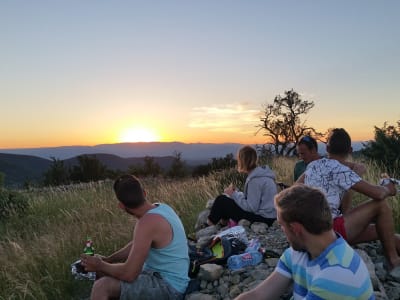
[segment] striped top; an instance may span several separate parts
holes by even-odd
[[[369,273],[364,262],[356,252],[347,244],[343,238],[339,236],[336,241],[329,245],[317,258],[310,260],[308,253],[297,251],[290,247],[284,251],[275,270],[286,277],[292,278],[294,282],[293,291],[293,296],[294,300],[299,299],[360,299],[375,299]]]

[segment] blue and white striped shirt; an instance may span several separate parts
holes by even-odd
[[[359,299],[375,299],[369,273],[364,262],[356,252],[347,243],[343,238],[339,236],[336,241],[329,245],[317,258],[310,260],[308,253],[297,251],[290,247],[282,255],[275,270],[286,277],[292,278],[294,282],[293,293],[294,300],[301,299]]]

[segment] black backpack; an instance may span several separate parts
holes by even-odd
[[[189,253],[190,263],[189,270],[188,274],[190,278],[196,277],[202,264],[211,263],[222,265],[226,264],[227,260],[230,256],[238,254],[244,251],[247,245],[239,239],[231,235],[225,235],[227,236],[217,237],[211,241],[210,245],[202,248],[197,248],[197,247],[194,241],[188,240]]]

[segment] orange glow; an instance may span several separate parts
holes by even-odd
[[[158,141],[160,140],[160,136],[153,130],[148,128],[138,127],[132,127],[134,128],[129,128],[122,131],[119,137],[119,142],[151,142]]]

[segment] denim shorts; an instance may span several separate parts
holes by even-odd
[[[159,299],[157,300],[169,299],[173,300],[178,299],[183,299],[183,295],[177,291],[166,282],[161,276],[158,272],[146,271],[142,271],[135,281],[129,282],[121,281],[121,287],[120,300],[133,300],[140,299],[146,300],[146,299],[150,300]]]

